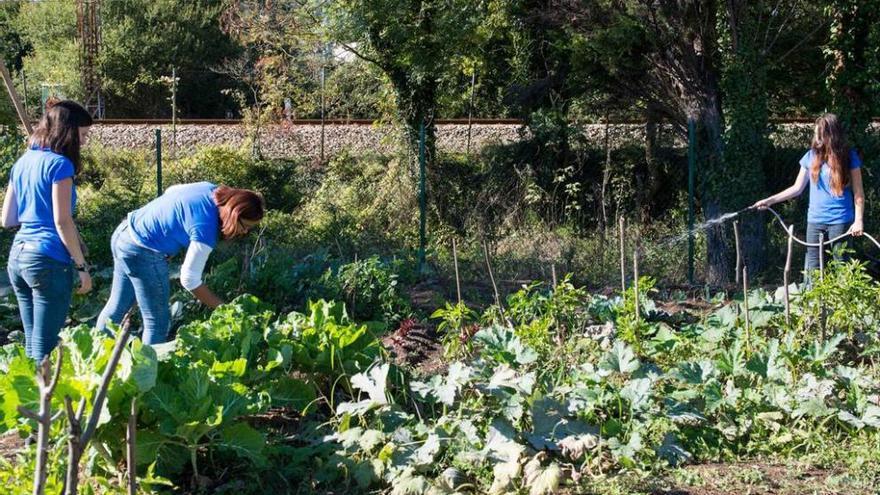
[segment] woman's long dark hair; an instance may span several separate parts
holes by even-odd
[[[93,120],[89,112],[76,102],[68,100],[56,101],[50,100],[46,106],[46,110],[34,131],[31,138],[31,144],[43,148],[47,148],[70,159],[73,163],[76,175],[81,171],[81,147],[79,127],[88,127],[93,124]]]
[[[811,145],[814,152],[814,158],[810,168],[812,182],[818,182],[822,164],[827,163],[830,168],[830,188],[833,195],[842,196],[845,188],[849,185],[851,179],[850,166],[850,152],[846,140],[845,132],[836,115],[827,113],[816,120],[813,139]]]

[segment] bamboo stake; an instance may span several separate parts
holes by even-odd
[[[747,266],[742,266],[742,273],[743,293],[744,301],[744,312],[746,336],[746,345],[747,353],[751,354],[751,330],[749,306],[749,298],[748,273]]]
[[[733,225],[734,234],[735,240],[736,260],[736,264],[735,283],[738,285],[740,282],[740,276],[742,268],[742,259],[740,239],[739,230],[739,224],[738,220],[734,220]]]
[[[626,290],[626,282],[625,251],[625,232],[624,228],[625,222],[624,217],[620,215],[618,224],[619,234],[620,263],[620,272],[621,294],[624,294]]]
[[[635,314],[635,321],[637,325],[640,320],[639,295],[639,267],[638,262],[639,256],[638,249],[635,249],[633,256],[633,280],[634,292]]]
[[[137,410],[137,400],[134,396],[131,401],[130,417],[128,422],[126,439],[127,451],[128,492],[129,495],[136,495],[137,491],[136,460],[136,432]]]
[[[453,256],[455,273],[457,296],[457,300],[460,305],[462,301],[461,292],[460,278],[458,262],[457,255],[457,243],[455,238],[453,236],[452,240],[452,244]]]
[[[791,265],[793,241],[793,233],[794,225],[792,225],[786,230],[788,231],[787,252],[785,267],[783,275],[784,289],[785,317],[786,325],[790,327],[791,323],[790,301],[789,286],[790,282],[789,280]]]
[[[37,454],[34,477],[33,490],[33,495],[44,495],[48,471],[47,467],[48,461],[49,439],[51,424],[56,418],[51,413],[51,400],[59,379],[63,358],[63,348],[58,346],[58,359],[56,360],[54,374],[52,371],[49,356],[44,357],[37,370],[36,378],[39,388],[39,411],[36,413],[22,406],[18,406],[17,410],[22,415],[38,423],[37,446]]]

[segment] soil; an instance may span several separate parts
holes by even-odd
[[[16,453],[24,447],[24,440],[19,437],[17,433],[10,434],[7,434],[0,436],[0,458],[2,458],[10,461],[14,460]]]
[[[848,483],[843,471],[821,469],[810,466],[769,464],[750,462],[729,464],[706,464],[690,466],[683,469],[677,478],[686,480],[673,481],[670,486],[649,488],[645,493],[656,495],[727,495],[748,493],[755,495],[797,495],[806,493],[817,494],[870,494],[871,490]]]

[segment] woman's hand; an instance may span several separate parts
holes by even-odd
[[[770,199],[771,198],[767,198],[760,200],[753,204],[752,207],[761,210],[765,210],[770,207],[773,203]]]
[[[80,281],[80,285],[76,292],[78,294],[85,294],[91,291],[92,287],[92,280],[90,275],[88,271],[78,271]]]
[[[860,219],[856,219],[850,228],[849,231],[852,235],[857,237],[862,235],[864,231],[863,225],[863,221]]]

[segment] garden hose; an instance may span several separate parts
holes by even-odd
[[[781,216],[773,208],[769,206],[765,208],[770,211],[774,215],[776,219],[787,233],[789,230],[789,226],[785,224],[785,223]],[[792,230],[791,238],[798,243],[806,247],[820,247],[821,243],[810,243],[796,237]],[[847,232],[836,237],[822,242],[822,244],[829,245],[848,236],[853,235],[851,231],[847,231]],[[869,239],[880,250],[880,244],[874,237],[863,231],[863,236]],[[740,213],[754,208],[753,206],[736,213]]]

